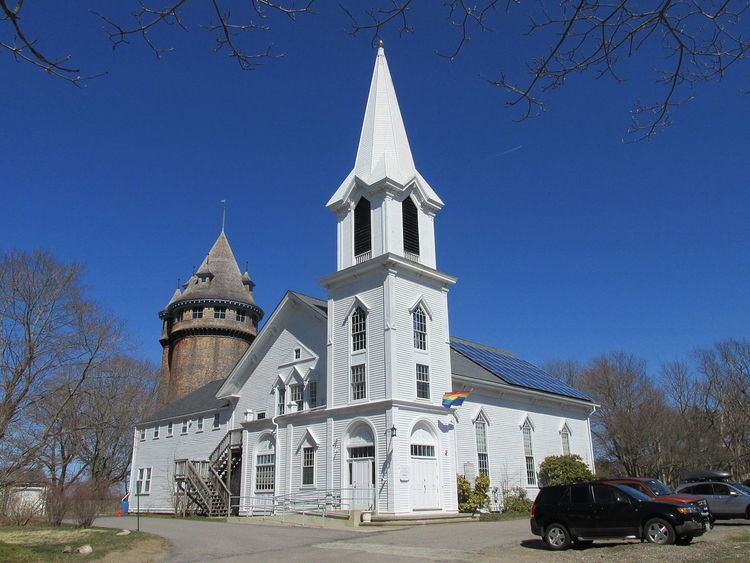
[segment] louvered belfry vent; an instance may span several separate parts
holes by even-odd
[[[371,251],[371,207],[370,203],[366,198],[362,197],[356,205],[354,215],[354,254],[357,256]]]
[[[404,251],[419,255],[420,253],[418,218],[418,214],[416,206],[411,197],[407,197],[402,204],[403,233]]]

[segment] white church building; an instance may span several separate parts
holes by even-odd
[[[354,167],[326,205],[337,217],[337,271],[321,279],[328,298],[323,300],[290,291],[283,297],[228,377],[207,384],[172,403],[135,429],[130,491],[140,490],[140,510],[170,513],[181,494],[206,514],[255,515],[298,505],[325,506],[331,510],[364,510],[388,517],[418,513],[457,514],[456,475],[489,474],[493,510],[502,508],[504,490],[522,486],[533,499],[538,489],[538,466],[548,455],[577,454],[594,469],[589,419],[596,405],[585,395],[509,352],[450,336],[448,296],[456,278],[437,269],[434,226],[443,202],[415,166],[383,48],[378,50]],[[444,408],[441,400],[445,391],[471,390],[462,407]]]

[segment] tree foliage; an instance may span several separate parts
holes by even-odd
[[[488,493],[490,484],[489,476],[483,474],[477,475],[473,488],[470,481],[464,476],[459,474],[457,477],[457,485],[459,512],[475,512],[489,506],[490,498]]]
[[[550,486],[571,484],[579,482],[591,480],[595,477],[588,466],[579,455],[562,455],[558,456],[549,456],[540,464],[539,479],[541,486]]]
[[[504,492],[503,497],[503,511],[506,513],[524,515],[529,513],[533,502],[528,498],[528,494],[525,488],[521,487],[516,487]]]

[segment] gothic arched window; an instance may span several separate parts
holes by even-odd
[[[404,251],[418,256],[420,253],[418,220],[418,211],[411,197],[407,197],[402,204],[403,239]]]
[[[351,317],[352,350],[354,352],[366,349],[366,313],[362,307],[358,306],[353,313]]]
[[[426,315],[423,308],[420,304],[412,313],[413,318],[414,348],[421,350],[426,350],[427,338],[427,330]]]
[[[357,204],[354,211],[354,255],[357,256],[363,255],[371,251],[371,208],[370,203],[366,198],[362,197]]]

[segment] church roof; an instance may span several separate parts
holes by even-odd
[[[211,299],[235,301],[255,305],[251,291],[252,283],[248,277],[244,278],[239,268],[223,229],[219,236],[195,274],[191,276],[185,285],[184,290],[178,298],[174,297],[170,304],[197,299]],[[201,283],[200,277],[211,278],[205,283]]]
[[[530,363],[502,350],[455,337],[450,337],[452,373],[463,376],[485,381],[500,382],[510,385],[592,402],[591,397],[567,384],[548,373]]]
[[[225,380],[219,379],[208,383],[182,398],[173,402],[150,416],[141,424],[145,424],[161,420],[175,418],[186,415],[218,409],[228,404],[227,399],[216,399],[216,393]]]
[[[373,73],[354,167],[326,206],[336,206],[345,200],[356,184],[358,179],[362,184],[369,186],[387,179],[403,187],[414,182],[424,198],[437,208],[442,207],[443,203],[434,191],[416,169],[384,50],[382,45],[378,50]]]

